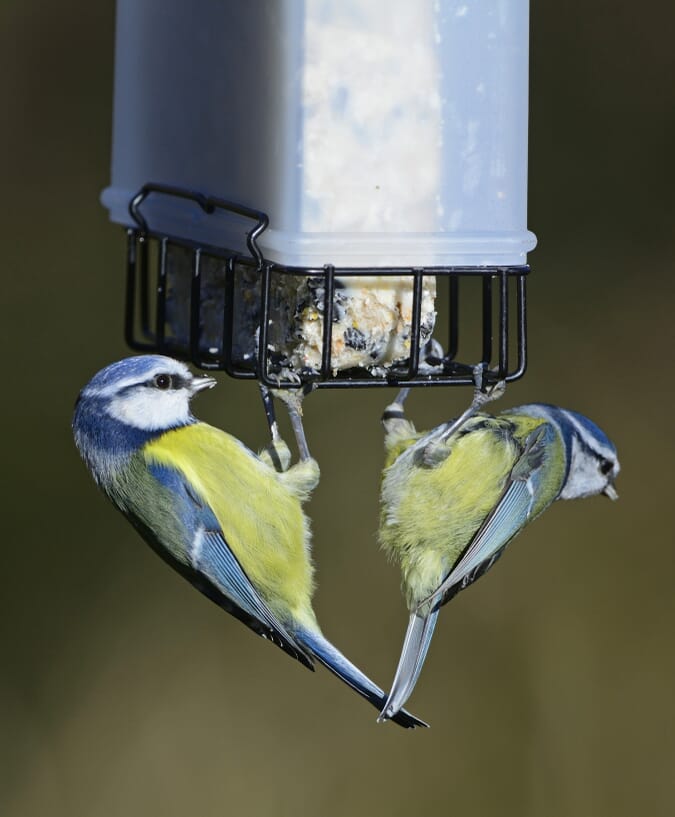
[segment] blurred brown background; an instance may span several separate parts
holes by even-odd
[[[530,224],[541,244],[531,256],[530,372],[508,392],[505,405],[543,399],[587,412],[616,440],[621,455],[620,502],[559,503],[521,536],[495,571],[447,607],[411,708],[432,722],[432,729],[413,733],[374,724],[375,712],[323,670],[312,675],[216,608],[165,567],[96,491],[72,445],[69,416],[78,390],[99,367],[122,356],[123,238],[97,201],[108,180],[114,13],[112,2],[5,0],[0,7],[3,221],[4,438],[3,583],[0,599],[0,813],[6,817],[127,817],[131,815],[424,815],[671,815],[675,809],[673,443],[671,355],[673,292],[674,7],[664,2],[641,7],[591,0],[569,4],[536,1],[532,10]],[[308,406],[308,433],[324,475],[309,509],[314,521],[319,588],[315,604],[326,633],[382,684],[389,682],[406,620],[395,569],[385,563],[375,544],[382,393],[319,393]],[[256,446],[264,442],[264,421],[253,385],[227,381],[199,402],[199,414]],[[409,405],[420,426],[437,424],[467,402],[465,389],[415,393]]]

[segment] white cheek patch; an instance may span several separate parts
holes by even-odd
[[[108,410],[111,416],[121,422],[136,428],[149,431],[163,429],[187,423],[190,417],[188,392],[183,389],[161,391],[146,387],[141,387],[111,401]]]
[[[597,456],[588,452],[585,448],[580,445],[577,439],[573,436],[572,445],[570,471],[566,482],[560,495],[562,499],[582,498],[600,493],[605,488],[606,480],[599,472]]]

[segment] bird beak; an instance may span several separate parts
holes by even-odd
[[[191,385],[191,391],[193,395],[208,388],[213,388],[218,382],[213,378],[208,376],[204,376],[199,378],[193,378]]]
[[[619,496],[613,484],[608,483],[602,493],[613,501],[618,500]]]

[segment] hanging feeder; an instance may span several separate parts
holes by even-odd
[[[359,0],[351,3],[282,0],[187,4],[172,0],[118,0],[112,184],[101,196],[113,219],[127,228],[126,342],[136,351],[164,353],[241,378],[255,378],[270,386],[297,386],[310,381],[323,387],[471,384],[475,363],[484,362],[488,379],[516,380],[526,371],[526,257],[536,240],[526,229],[528,37],[527,0],[454,3],[446,0]]]

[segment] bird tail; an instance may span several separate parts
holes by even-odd
[[[296,630],[294,634],[319,662],[379,710],[383,707],[386,697],[384,691],[377,686],[353,664],[318,631]],[[391,719],[399,725],[405,728],[413,728],[417,726],[427,727],[429,725],[404,710],[396,712]]]
[[[411,694],[419,677],[431,640],[440,608],[436,608],[427,615],[423,616],[415,612],[411,613],[400,658],[391,689],[377,721],[394,719]]]

